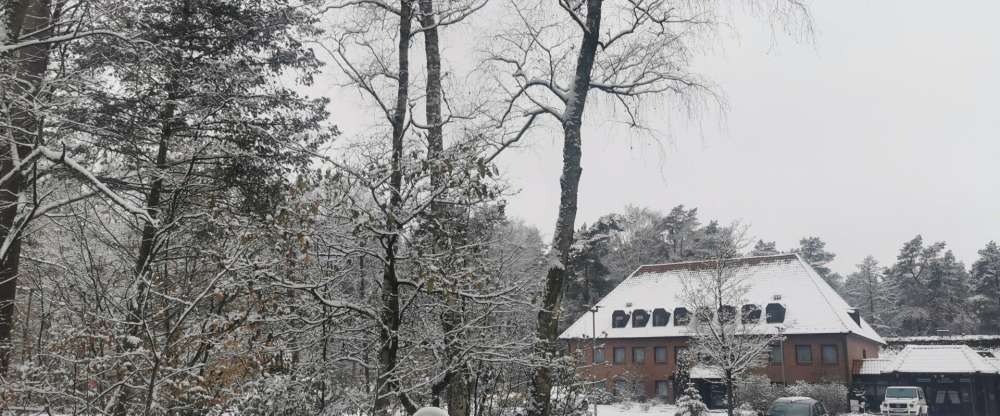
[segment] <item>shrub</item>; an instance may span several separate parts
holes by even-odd
[[[767,376],[763,375],[746,375],[737,381],[736,386],[735,399],[737,404],[741,406],[746,405],[758,412],[762,413],[766,412],[771,403],[776,399],[784,395],[784,389],[780,386],[773,384]]]
[[[682,396],[678,398],[676,405],[678,408],[676,412],[676,416],[702,416],[708,414],[707,406],[702,401],[701,396],[694,384],[689,383]]]
[[[823,383],[811,384],[800,381],[793,385],[787,386],[785,393],[786,396],[804,396],[813,398],[823,403],[829,413],[834,414],[845,413],[849,411],[848,396],[848,389],[845,385],[837,383]]]

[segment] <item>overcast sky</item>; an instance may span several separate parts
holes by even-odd
[[[602,119],[586,125],[578,225],[631,204],[667,211],[676,204],[698,207],[702,219],[739,220],[750,225],[752,236],[776,241],[780,250],[794,247],[801,236],[818,235],[837,256],[832,269],[846,275],[868,253],[890,265],[903,242],[920,233],[929,241],[945,241],[968,266],[988,240],[1000,240],[1000,26],[994,21],[1000,13],[1000,1],[837,1],[810,2],[817,32],[812,42],[803,43],[772,34],[765,26],[742,18],[736,28],[740,36],[723,39],[717,49],[698,59],[697,69],[720,87],[729,106],[724,115],[707,113],[694,123],[663,115],[663,120],[650,120],[658,129],[655,135],[632,133]],[[556,131],[538,133],[527,146],[505,155],[499,163],[518,193],[510,198],[508,213],[538,227],[549,238],[557,211],[561,144]],[[354,133],[350,119],[358,107],[347,98],[333,107],[334,117],[348,135]]]

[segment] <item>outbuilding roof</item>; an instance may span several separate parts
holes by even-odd
[[[884,345],[883,340],[861,316],[856,323],[849,313],[855,312],[815,271],[811,266],[796,254],[749,257],[731,260],[729,266],[735,275],[747,285],[744,303],[756,305],[763,309],[771,303],[780,304],[784,312],[784,320],[778,323],[761,323],[757,329],[770,333],[799,334],[854,334]],[[673,314],[676,308],[684,307],[682,283],[688,277],[710,276],[716,266],[714,262],[699,261],[641,266],[599,302],[597,312],[584,314],[560,335],[561,339],[590,338],[594,333],[592,321],[598,338],[632,338],[687,337],[693,335],[693,328],[688,325],[676,325],[672,315],[666,325],[658,326],[649,324],[636,328],[631,324],[614,326],[612,316],[615,311],[623,311],[630,316],[637,310],[643,310],[650,314],[659,307]],[[738,310],[744,305],[734,305]]]
[[[900,373],[967,374],[975,373],[990,374],[1000,374],[1000,364],[997,360],[984,357],[967,345],[908,345],[894,357],[890,358],[868,359],[862,360],[860,366],[856,369],[855,374],[866,375]]]

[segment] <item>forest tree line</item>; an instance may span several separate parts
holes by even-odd
[[[871,255],[857,263],[855,270],[844,276],[827,267],[837,257],[820,237],[804,236],[796,247],[779,248],[775,242],[762,239],[744,243],[740,255],[755,256],[785,253],[797,253],[883,336],[1000,334],[1000,246],[994,241],[988,242],[978,253],[978,257],[970,267],[958,260],[944,242],[926,243],[920,234],[904,242],[894,262],[883,266]],[[737,235],[732,229],[744,227],[738,223],[722,225],[716,219],[703,224],[698,217],[698,210],[680,205],[666,211],[628,206],[623,212],[605,215],[590,225],[584,224],[578,229],[570,268],[573,278],[567,283],[564,326],[569,325],[641,265],[710,259],[717,238]]]

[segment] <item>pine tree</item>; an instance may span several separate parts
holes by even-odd
[[[968,299],[970,292],[968,274],[963,264],[956,259],[951,251],[945,251],[945,242],[938,242],[927,246],[923,244],[922,236],[918,235],[913,239],[905,243],[897,257],[897,262],[887,271],[887,282],[893,295],[896,300],[892,320],[897,323],[901,335],[928,335],[943,330],[960,333],[971,330],[971,318],[968,306]]]
[[[978,330],[983,333],[995,334],[1000,333],[1000,246],[994,241],[990,241],[983,249],[978,252],[980,257],[972,266],[971,273],[973,296],[971,300],[978,317]]]
[[[845,297],[849,304],[857,308],[869,323],[877,329],[886,329],[886,323],[884,316],[889,305],[889,299],[884,280],[884,271],[873,256],[867,256],[860,264],[856,265],[857,271],[848,275],[844,287]]]
[[[818,274],[832,287],[838,292],[843,292],[843,277],[825,266],[835,259],[836,255],[825,250],[826,243],[818,237],[813,236],[800,239],[800,247],[794,251],[800,255],[805,261],[809,263]]]
[[[764,256],[777,254],[781,253],[777,250],[775,241],[766,242],[763,240],[758,240],[751,252],[751,256]]]
[[[702,399],[701,395],[696,387],[693,383],[688,383],[683,395],[679,397],[676,403],[678,409],[675,416],[700,416],[708,414],[708,410]]]

